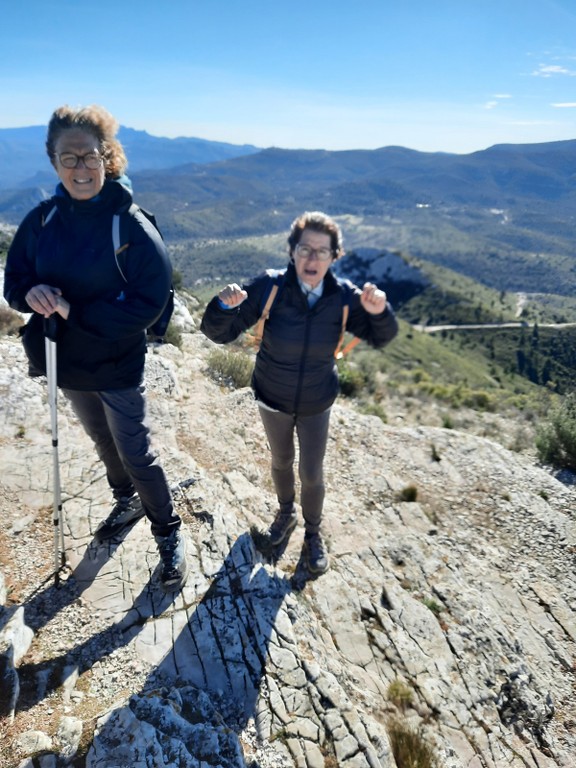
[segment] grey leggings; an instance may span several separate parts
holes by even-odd
[[[165,473],[150,445],[150,432],[146,422],[146,404],[143,386],[125,389],[102,391],[80,391],[63,389],[83,427],[94,443],[98,455],[106,469],[108,482],[116,499],[138,493],[147,516],[151,522],[152,534],[162,536],[168,535],[172,529],[180,525],[180,518],[174,511],[172,498]]]
[[[330,414],[330,409],[316,415],[308,416],[297,416],[267,409],[260,406],[259,411],[270,446],[272,458],[271,473],[280,507],[290,508],[295,498],[295,477],[294,472],[295,450],[294,431],[297,435],[299,448],[299,460],[298,469],[301,486],[301,506],[307,532],[312,533],[318,532],[320,528],[325,491],[323,475],[323,464],[327,443]]]

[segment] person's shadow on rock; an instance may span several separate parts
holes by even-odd
[[[150,724],[156,729],[155,743],[167,738],[175,739],[179,750],[193,749],[177,735],[179,727],[186,733],[192,723],[210,733],[204,740],[207,745],[217,740],[225,751],[242,753],[239,735],[251,719],[258,717],[257,708],[261,685],[268,665],[272,667],[292,666],[287,657],[286,636],[290,629],[283,622],[291,620],[288,611],[279,623],[278,615],[286,598],[293,588],[291,579],[264,563],[249,533],[243,533],[235,542],[205,594],[186,620],[178,620],[179,613],[160,617],[143,628],[136,641],[145,645],[149,652],[162,650],[163,656],[139,693],[134,694],[127,705],[111,712],[97,734],[93,749],[99,754],[113,753],[120,765],[131,765],[132,752],[129,744],[124,744],[122,754],[118,753],[120,735],[128,726],[133,734],[140,730],[150,738]],[[171,631],[174,635],[172,647],[160,649],[153,641]],[[180,714],[173,723],[175,700]],[[194,743],[194,750],[203,748],[201,740]],[[203,756],[195,750],[193,757],[200,760]],[[156,747],[150,742],[151,753]],[[187,753],[181,760],[190,759]]]

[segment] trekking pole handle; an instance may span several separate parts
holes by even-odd
[[[44,318],[44,333],[45,337],[55,342],[57,337],[58,322],[57,321],[57,316],[54,312],[53,314],[46,318]]]

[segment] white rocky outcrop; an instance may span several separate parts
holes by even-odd
[[[249,390],[222,390],[207,374],[206,357],[212,346],[200,333],[184,334],[182,351],[167,345],[150,350],[147,373],[153,434],[171,482],[188,541],[191,572],[186,588],[173,599],[162,594],[156,579],[157,557],[147,521],[141,520],[121,541],[103,547],[95,544],[92,533],[111,505],[105,478],[92,449],[65,402],[59,401],[59,448],[69,576],[57,587],[52,576],[52,447],[44,381],[28,379],[20,343],[9,339],[0,342],[0,508],[4,522],[0,534],[2,565],[0,628],[3,720],[0,761],[6,768],[82,764],[93,768],[168,766],[240,768],[396,768],[390,731],[395,722],[418,733],[435,754],[439,768],[543,768],[576,765],[575,652],[576,648],[575,489],[538,465],[530,455],[511,452],[496,441],[459,431],[420,425],[385,424],[340,400],[334,409],[326,468],[326,534],[332,562],[328,574],[309,580],[301,561],[302,529],[297,527],[279,561],[269,562],[254,544],[274,513],[266,442]],[[409,487],[416,488],[416,500],[406,501]]]

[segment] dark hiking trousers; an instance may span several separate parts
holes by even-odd
[[[146,403],[143,386],[125,389],[101,391],[83,391],[63,389],[83,427],[95,445],[97,453],[106,468],[107,478],[115,498],[131,496],[136,490],[150,523],[153,535],[165,536],[181,524],[180,518],[174,511],[173,503],[167,479],[156,455],[151,448],[149,427],[146,422]]]
[[[306,531],[310,533],[318,533],[320,528],[325,492],[323,473],[323,464],[327,443],[330,414],[330,409],[312,416],[298,416],[268,409],[260,405],[259,410],[271,451],[271,474],[280,506],[293,504],[295,497],[295,476],[294,472],[295,450],[295,431],[298,441],[299,453],[298,472],[301,485],[301,496],[300,500]]]

